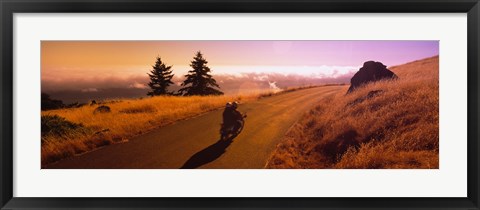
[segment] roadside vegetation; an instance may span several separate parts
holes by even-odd
[[[381,81],[369,84],[356,90],[350,94],[345,94],[348,88],[319,103],[288,131],[284,139],[278,146],[267,163],[266,168],[354,168],[365,169],[388,168],[439,168],[439,58],[437,56],[389,68],[400,78],[396,80]]]

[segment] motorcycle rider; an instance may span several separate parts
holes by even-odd
[[[230,128],[228,127],[234,126],[234,130],[238,129],[240,125],[239,120],[242,120],[243,116],[237,109],[238,105],[238,102],[234,101],[236,102],[228,102],[225,107],[223,114],[223,123],[225,127],[226,128]]]

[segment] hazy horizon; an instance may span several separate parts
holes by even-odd
[[[137,97],[146,96],[148,79],[147,75],[158,55],[166,65],[171,65],[175,76],[173,90],[177,89],[190,67],[188,66],[196,51],[201,51],[206,59],[214,77],[223,91],[227,94],[235,94],[245,90],[279,88],[303,85],[313,85],[331,83],[348,83],[350,78],[365,62],[370,60],[379,61],[389,67],[421,59],[438,55],[439,51],[438,41],[41,41],[41,68],[42,91],[67,102],[83,102],[93,99],[118,98],[122,97]],[[113,90],[120,91],[116,94]]]

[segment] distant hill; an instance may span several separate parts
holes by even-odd
[[[124,88],[110,88],[106,89],[100,89],[93,91],[70,90],[62,91],[44,91],[47,93],[53,98],[61,100],[66,104],[75,103],[75,102],[82,103],[87,103],[93,100],[104,100],[108,99],[129,98],[134,98],[147,97],[146,93],[149,91],[146,89]]]

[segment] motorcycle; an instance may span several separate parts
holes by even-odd
[[[241,119],[237,120],[236,124],[238,125],[236,127],[235,124],[227,126],[223,123],[222,122],[220,130],[221,140],[227,140],[228,138],[235,137],[243,130],[245,119],[248,116],[245,114],[243,114]]]

